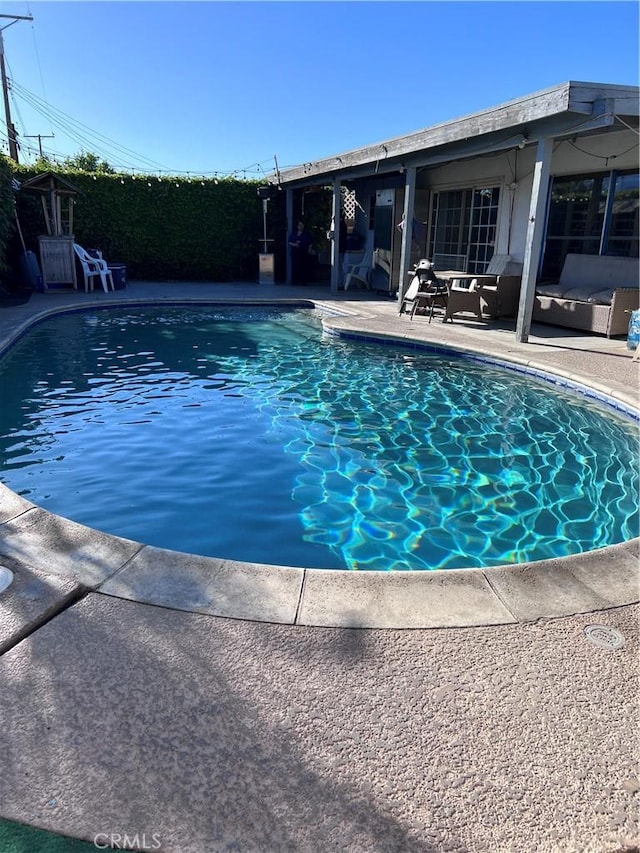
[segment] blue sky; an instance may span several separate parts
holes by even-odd
[[[3,31],[13,121],[20,135],[56,135],[41,141],[44,150],[62,158],[88,149],[123,171],[260,176],[273,170],[275,156],[281,169],[373,143],[480,110],[570,80],[638,85],[638,4],[634,2],[519,2],[455,2],[181,2],[53,2],[34,0],[27,2],[0,2],[0,14],[33,15],[33,22],[19,21]],[[38,139],[22,140],[37,152]],[[2,108],[1,132],[8,150]],[[24,151],[21,162],[32,160]]]

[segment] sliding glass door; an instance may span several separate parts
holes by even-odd
[[[483,187],[433,192],[431,226],[427,254],[439,268],[452,268],[468,272],[483,273],[494,254],[500,191],[498,187]]]

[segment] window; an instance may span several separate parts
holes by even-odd
[[[612,172],[597,175],[577,176],[554,178],[551,188],[545,250],[541,273],[543,279],[558,279],[567,253],[612,255],[638,257],[639,173],[620,173]]]
[[[494,253],[498,210],[499,188],[485,188],[474,191],[469,242],[467,271],[481,273],[485,271]]]
[[[433,193],[433,203],[430,236],[428,246],[428,255],[440,266],[459,268],[467,272],[483,273],[494,254],[500,192],[498,186],[489,188],[471,188],[437,192]]]
[[[622,256],[639,257],[639,207],[640,173],[628,173],[615,175],[612,202],[610,206],[610,217],[607,223],[605,250],[604,254]]]

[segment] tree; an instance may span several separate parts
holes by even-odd
[[[101,173],[106,174],[113,174],[114,170],[106,160],[100,161],[98,155],[92,152],[86,152],[82,151],[71,157],[67,157],[63,162],[63,167],[67,169]]]
[[[50,158],[46,154],[38,157],[33,166],[34,172],[40,172],[49,171],[54,168],[54,164]]]

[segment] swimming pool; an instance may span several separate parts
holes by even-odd
[[[0,420],[3,482],[42,507],[102,530],[168,548],[241,560],[322,568],[421,570],[505,564],[567,555],[623,541],[637,535],[636,427],[593,403],[516,374],[454,356],[324,338],[316,312],[305,310],[156,307],[73,313],[40,323],[0,363],[5,402]]]

